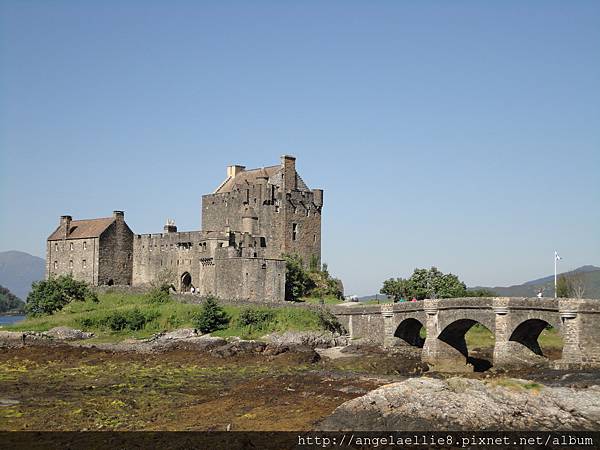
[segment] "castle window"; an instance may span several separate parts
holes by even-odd
[[[69,268],[72,269],[73,267],[73,260],[70,260],[69,263]]]
[[[298,224],[294,223],[292,225],[292,240],[294,240],[294,242],[297,238],[298,232]]]
[[[74,244],[72,243],[70,243],[70,251],[73,251],[74,247]]]
[[[58,262],[56,261],[54,261],[54,269],[58,269]]]
[[[83,250],[86,250],[87,248],[87,244],[84,240],[83,245]]]
[[[57,251],[59,251],[59,247],[58,243],[55,243],[55,251],[59,252]]]
[[[264,248],[264,247],[268,246],[266,244],[266,239],[265,237],[261,237],[260,240],[260,246]]]
[[[276,205],[275,208],[275,212],[278,213],[280,212],[280,209],[278,205]]]
[[[316,235],[317,234],[313,235],[313,242],[316,243],[317,242],[317,238]]]
[[[85,268],[87,267],[87,264],[85,259],[83,260],[82,261],[82,267]]]

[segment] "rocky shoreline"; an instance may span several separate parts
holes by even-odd
[[[415,353],[408,353],[407,349],[384,350],[328,332],[290,332],[267,335],[260,340],[246,340],[202,335],[192,328],[157,334],[146,340],[128,340],[117,343],[90,342],[94,334],[59,326],[46,332],[20,332],[0,331],[0,348],[17,351],[45,347],[79,349],[83,351],[101,351],[127,358],[128,351],[134,357],[169,358],[174,354],[228,361],[250,361],[267,366],[278,361],[291,368],[303,366],[316,373],[326,370],[322,376],[335,381],[340,373],[345,375],[340,380],[364,379],[366,368],[377,377],[378,388],[370,391],[348,391],[360,396],[341,404],[316,427],[321,430],[330,431],[359,429],[377,431],[400,430],[576,430],[600,430],[600,373],[596,371],[563,371],[539,368],[508,372],[492,370],[485,373],[464,374],[460,377],[450,374],[429,371]],[[343,368],[347,360],[349,365],[362,363],[356,372]],[[338,373],[336,367],[344,369]]]

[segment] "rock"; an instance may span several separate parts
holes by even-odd
[[[260,353],[265,349],[266,345],[264,342],[255,341],[251,340],[234,340],[225,345],[212,349],[210,353],[216,356],[223,357],[233,356],[240,353],[244,354],[253,353]]]
[[[43,334],[56,339],[67,340],[79,340],[88,339],[94,336],[94,333],[89,332],[85,332],[81,330],[60,326],[62,327],[55,327]]]
[[[321,359],[320,355],[312,347],[304,345],[268,344],[267,344],[267,345],[263,352],[263,355],[268,356],[275,356],[284,354],[289,355],[291,359],[293,359],[294,363],[301,364],[307,363],[310,364],[317,362]]]
[[[593,386],[586,389],[575,389],[563,387],[547,387],[524,380],[504,379],[485,381],[456,377],[445,380],[421,377],[383,386],[361,397],[356,398],[341,405],[318,427],[322,430],[351,430],[355,429],[381,431],[396,430],[424,431],[434,429],[438,431],[457,430],[596,430],[600,428],[600,386]]]
[[[23,332],[0,331],[0,345],[4,346],[8,346],[21,345],[23,342],[25,336]]]
[[[282,333],[275,333],[265,336],[264,338],[268,343],[276,345],[299,345],[308,346],[312,348],[325,348],[343,346],[347,345],[349,340],[348,337],[339,335],[329,332],[286,332]]]
[[[207,334],[208,335],[203,335],[193,338],[186,339],[186,343],[192,344],[194,349],[201,351],[208,351],[221,346],[227,344],[227,341],[223,338],[219,337],[215,337]]]
[[[173,331],[159,334],[155,336],[154,340],[157,341],[182,340],[198,337],[202,335],[195,329],[189,328],[178,329]]]

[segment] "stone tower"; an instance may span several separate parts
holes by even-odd
[[[301,256],[305,265],[320,264],[321,258],[321,215],[323,203],[323,191],[319,189],[309,189],[296,170],[296,157],[283,155],[279,165],[247,170],[245,166],[235,165],[227,167],[227,177],[214,193],[202,196],[202,230],[207,231],[217,231],[227,228],[235,232],[245,232],[260,237],[260,241],[255,244],[263,248],[265,256],[271,258],[281,258],[282,255],[295,253]]]

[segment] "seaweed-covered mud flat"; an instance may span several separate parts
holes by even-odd
[[[368,360],[350,362],[346,360],[338,367],[319,361],[315,353],[291,351],[272,356],[252,353],[225,357],[183,348],[172,348],[163,352],[144,353],[129,351],[113,351],[64,345],[37,345],[5,349],[0,354],[0,430],[308,430],[344,402],[389,382],[388,378],[374,376],[372,372],[377,372],[377,362]]]
[[[136,351],[126,348],[69,345],[59,342],[42,343],[4,348],[0,351],[0,430],[314,430],[342,404],[387,384],[422,377],[445,379],[455,375],[426,372],[427,368],[419,361],[418,353],[392,353],[353,345],[315,351],[309,347],[286,348],[274,351],[240,341],[203,351],[183,343],[148,351]],[[600,384],[600,374],[596,372],[562,372],[532,369],[513,373],[469,373],[461,376],[483,380],[513,376],[546,385],[582,388]]]

